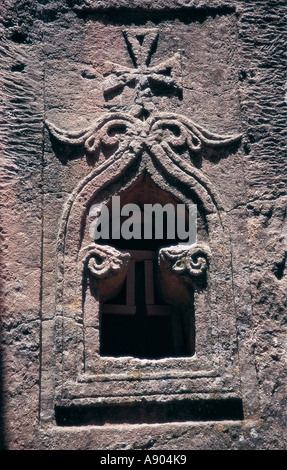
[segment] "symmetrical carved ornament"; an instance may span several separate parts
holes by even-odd
[[[111,63],[106,64],[108,78],[103,82],[103,92],[105,97],[117,91],[119,94],[130,82],[135,82],[135,91],[134,104],[128,112],[107,112],[94,121],[89,127],[76,131],[72,131],[60,129],[47,120],[46,125],[53,137],[63,144],[83,146],[88,155],[93,155],[105,148],[111,149],[108,159],[116,151],[118,158],[123,157],[125,150],[140,155],[146,148],[153,156],[158,156],[159,148],[169,155],[175,162],[178,158],[178,149],[187,148],[192,154],[200,152],[205,147],[217,148],[238,142],[242,138],[240,134],[228,135],[219,135],[211,132],[184,116],[174,113],[158,112],[152,100],[154,93],[154,85],[164,86],[162,94],[168,94],[172,91],[177,95],[183,92],[179,77],[179,53],[155,67],[148,66],[154,45],[158,37],[158,32],[154,29],[139,29],[135,30],[124,31],[124,35],[130,55],[135,67],[129,68]]]
[[[156,154],[156,148],[159,144],[164,150],[174,151],[178,148],[187,147],[191,152],[196,153],[202,150],[203,146],[214,148],[235,143],[240,139],[240,135],[229,135],[221,136],[210,132],[185,117],[172,113],[160,113],[152,115],[145,121],[128,114],[119,112],[115,113],[109,113],[102,116],[89,127],[78,132],[63,131],[47,121],[47,125],[52,135],[61,143],[73,145],[84,145],[87,154],[94,154],[104,147],[113,148],[122,152],[128,150],[138,155],[145,149],[146,149]]]
[[[191,356],[194,352],[194,318],[204,314],[206,302],[203,291],[208,284],[207,275],[211,260],[211,249],[201,242],[191,245],[157,246],[158,253],[148,254],[148,249],[139,260],[133,250],[123,250],[104,244],[92,243],[85,245],[76,229],[82,217],[103,187],[107,188],[131,163],[141,159],[140,172],[146,164],[147,172],[161,172],[170,177],[167,186],[176,181],[193,189],[195,196],[203,202],[204,210],[208,213],[217,212],[211,222],[218,229],[212,230],[218,234],[222,227],[218,220],[218,199],[210,181],[195,165],[195,154],[204,154],[204,149],[217,149],[240,142],[241,134],[219,135],[209,131],[187,117],[173,112],[161,112],[156,109],[154,94],[160,88],[162,94],[172,94],[180,99],[183,91],[180,76],[180,58],[178,54],[154,67],[149,65],[158,36],[157,29],[136,29],[123,32],[133,64],[132,68],[110,63],[106,64],[106,77],[103,84],[104,99],[111,102],[114,94],[118,95],[131,84],[134,91],[134,104],[127,112],[116,108],[99,116],[91,125],[78,131],[60,129],[50,122],[46,122],[47,128],[55,140],[63,144],[82,147],[88,156],[96,157],[101,152],[106,160],[82,179],[74,190],[66,204],[58,237],[58,254],[59,270],[57,288],[57,311],[62,313],[63,309],[59,304],[64,304],[67,298],[72,305],[74,296],[79,300],[82,291],[81,313],[85,329],[85,357],[87,370],[95,370],[100,356],[99,345],[90,334],[98,331],[101,316],[117,311],[121,314],[136,315],[137,307],[136,291],[135,268],[143,275],[145,288],[146,315],[169,314],[172,318],[174,330],[177,334],[174,346],[179,355],[186,349],[185,354]],[[69,253],[69,262],[77,269],[77,276],[66,284],[64,277],[65,253]],[[197,328],[202,348],[209,348],[209,342],[204,340],[205,331],[199,320]],[[126,295],[126,304],[109,302],[118,300],[125,289]],[[68,221],[72,213],[75,223],[70,223],[74,233],[69,234]],[[158,297],[154,297],[154,287],[158,288]],[[216,251],[216,244],[212,243],[212,252]],[[147,166],[149,160],[156,164]],[[183,198],[189,197],[178,191]],[[81,247],[77,253],[75,246]],[[69,265],[69,273],[74,270]],[[155,301],[163,301],[160,305]]]
[[[161,248],[158,253],[157,260],[157,265],[161,268],[168,269],[170,273],[176,274],[192,281],[206,274],[211,258],[211,252],[209,248],[206,244],[194,244],[190,245],[174,245]],[[80,277],[87,276],[98,281],[112,278],[120,273],[126,275],[131,256],[129,252],[116,249],[112,246],[93,243],[83,248],[79,254],[80,272]]]
[[[163,87],[166,93],[174,92],[177,96],[181,97],[182,91],[182,87],[179,70],[180,68],[180,54],[178,53],[154,67],[150,67],[150,62],[152,51],[158,40],[158,31],[155,29],[140,29],[123,31],[129,53],[134,66],[135,67],[131,68],[109,62],[105,63],[105,71],[104,75],[108,76],[103,84],[103,92],[106,99],[115,93],[120,93],[127,86],[133,86],[135,90],[135,106],[131,109],[131,114],[139,115],[142,107],[149,111],[154,110],[154,105],[150,100],[147,104],[147,98],[151,97],[153,93],[153,89],[157,87]]]

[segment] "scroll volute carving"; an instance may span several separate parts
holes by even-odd
[[[159,250],[158,257],[158,271],[157,282],[160,294],[164,301],[172,305],[185,306],[192,304],[192,294],[194,290],[206,288],[207,273],[211,257],[211,252],[208,246],[204,244],[194,244],[190,246],[184,245],[178,245],[166,247]]]
[[[109,300],[116,296],[121,289],[125,279],[129,265],[130,255],[128,252],[118,250],[108,245],[99,245],[94,243],[83,249],[81,255],[82,270],[86,284],[90,285],[91,288],[97,292],[98,299],[102,302]]]

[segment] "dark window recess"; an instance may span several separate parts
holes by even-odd
[[[202,421],[243,420],[243,414],[242,401],[239,399],[212,400],[179,400],[175,402],[161,403],[157,402],[149,403],[125,404],[110,404],[94,406],[76,406],[66,407],[56,406],[55,411],[56,423],[60,426],[75,426],[117,424],[143,424],[173,422]]]
[[[173,199],[169,194],[157,187],[147,175],[143,175],[141,179],[131,188],[121,194],[121,205],[135,203],[141,208],[142,218],[140,223],[141,237],[137,238],[126,239],[120,235],[118,239],[114,239],[112,244],[110,239],[101,239],[96,242],[111,245],[118,249],[127,251],[131,254],[131,258],[126,280],[117,296],[106,300],[101,305],[100,332],[100,355],[105,356],[116,357],[129,356],[144,359],[159,359],[167,357],[191,357],[195,351],[195,339],[193,303],[193,292],[190,292],[190,301],[186,307],[166,304],[161,297],[159,291],[159,277],[160,273],[157,264],[158,250],[163,247],[185,242],[186,240],[179,240],[177,233],[170,234],[168,228],[169,221],[166,212],[163,213],[162,234],[156,234],[156,225],[155,215],[153,212],[151,238],[145,238],[144,211],[144,204],[173,205],[175,212],[175,226],[177,227],[177,217],[176,204],[181,202]],[[186,210],[186,224],[185,229],[189,230],[188,213]],[[186,325],[187,310],[190,314],[190,325]],[[109,210],[113,208],[111,200],[107,206]],[[112,220],[111,218],[109,233],[112,233]],[[126,217],[121,217],[122,224]]]
[[[181,323],[179,311],[174,316],[175,308],[164,304],[156,296],[154,281],[154,259],[157,252],[147,251],[130,251],[132,257],[127,277],[122,289],[116,297],[102,306],[100,346],[100,354],[104,356],[129,356],[148,359],[156,359],[186,355],[184,349],[183,331],[181,331]],[[174,337],[174,325],[175,317],[180,324],[179,333],[182,337],[178,341]]]

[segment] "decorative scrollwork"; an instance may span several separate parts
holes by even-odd
[[[111,113],[103,116],[94,122],[91,126],[80,131],[71,131],[61,130],[48,121],[45,123],[52,136],[62,144],[77,145],[83,145],[88,154],[95,154],[100,148],[107,147],[111,148],[121,144],[122,150],[137,134],[137,129],[135,125],[135,119],[131,116],[120,113]]]
[[[128,114],[120,113],[110,113],[103,116],[93,123],[90,127],[78,132],[63,131],[49,122],[45,122],[48,128],[53,137],[57,139],[61,143],[73,145],[84,145],[85,149],[88,154],[93,154],[103,147],[115,148],[115,151],[127,149],[137,154],[146,147],[152,150],[155,146],[160,145],[164,150],[168,146],[172,149],[185,146],[193,153],[199,152],[204,146],[213,148],[232,144],[239,141],[242,135],[238,134],[221,136],[210,132],[199,125],[184,117],[173,113],[161,113],[156,115],[152,115],[145,121]]]
[[[241,138],[241,134],[225,135],[219,135],[211,132],[183,116],[172,113],[161,113],[152,117],[150,127],[150,135],[156,135],[158,139],[161,138],[163,142],[173,147],[180,147],[185,145],[193,152],[199,152],[203,146],[214,148],[232,144],[238,142]],[[166,133],[163,139],[163,133],[166,129],[169,131],[169,135]]]
[[[174,273],[179,274],[187,274],[192,277],[198,277],[204,274],[208,267],[210,260],[211,256],[211,252],[208,246],[201,244],[195,244],[190,246],[180,245],[171,246],[163,248],[159,251],[158,260],[159,258],[159,265],[163,262],[167,262]]]
[[[106,279],[111,277],[118,273],[125,268],[127,268],[130,258],[130,254],[126,252],[122,252],[108,245],[102,245],[92,244],[82,250],[80,255],[81,257],[82,268],[91,276],[96,279]]]
[[[150,60],[155,48],[159,32],[157,28],[134,28],[123,31],[124,36],[133,64],[132,68],[110,62],[105,64],[103,91],[106,98],[132,84],[136,87],[134,101],[128,112],[112,112],[102,115],[90,126],[78,132],[62,130],[47,121],[46,125],[52,136],[62,144],[76,145],[83,146],[88,155],[92,155],[102,150],[106,158],[110,158],[117,152],[116,159],[124,158],[125,151],[138,156],[146,149],[155,159],[163,151],[174,163],[183,159],[178,151],[182,146],[189,150],[192,158],[193,154],[200,152],[204,146],[214,148],[220,147],[238,142],[242,136],[238,134],[221,136],[207,130],[185,117],[174,113],[156,113],[155,101],[148,99],[155,94],[158,87],[165,90],[163,94],[170,95],[171,91],[180,97],[182,93],[182,86],[180,76],[180,55],[177,51],[173,56],[154,66],[150,66]],[[170,162],[166,160],[165,164],[167,167]],[[105,148],[109,148],[109,152],[104,152]]]
[[[164,142],[170,146],[175,148],[180,147],[187,146],[191,151],[196,152],[200,151],[202,147],[202,142],[199,133],[192,132],[191,130],[178,119],[174,119],[174,117],[169,118],[167,117],[163,117],[154,122],[151,127],[151,133],[156,141],[161,144]]]

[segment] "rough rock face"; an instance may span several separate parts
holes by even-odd
[[[1,56],[1,261],[0,440],[3,449],[286,449],[286,373],[287,353],[286,330],[286,200],[286,98],[285,63],[283,59],[286,7],[284,1],[181,1],[3,0],[0,6]],[[121,286],[127,271],[119,272],[126,255],[105,247],[107,275],[101,270],[101,281],[89,274],[87,252],[96,254],[93,269],[97,270],[99,248],[91,243],[88,232],[88,213],[92,203],[105,202],[121,191],[127,203],[192,201],[199,205],[198,244],[183,255],[171,248],[169,258],[174,262],[167,266],[157,261],[158,284],[164,301],[181,312],[193,311],[192,321],[183,313],[184,327],[193,330],[192,354],[159,359],[107,358],[100,352],[100,306]],[[201,272],[193,257],[199,250],[207,269]]]

